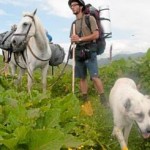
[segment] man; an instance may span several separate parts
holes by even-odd
[[[96,45],[95,41],[99,38],[99,33],[97,24],[95,18],[92,16],[90,16],[90,22],[91,28],[90,30],[86,24],[85,19],[84,9],[85,11],[85,4],[83,0],[69,0],[68,3],[68,4],[71,9],[73,13],[76,17],[75,24],[75,35],[73,35],[73,29],[71,29],[71,35],[70,35],[72,44],[74,42],[76,43],[75,58],[75,77],[80,79],[79,83],[82,96],[84,101],[87,102],[88,100],[88,86],[86,78],[87,76],[87,71],[89,72],[91,80],[92,80],[97,91],[100,96],[100,102],[106,106],[106,102],[107,103],[105,98],[103,86],[102,82],[98,76],[98,66],[97,62]],[[90,57],[85,60],[79,60],[77,56],[81,49],[83,49],[83,47],[90,50]]]

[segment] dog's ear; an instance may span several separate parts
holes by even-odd
[[[127,99],[124,105],[126,111],[128,112],[129,111],[131,107],[131,103],[130,99]]]

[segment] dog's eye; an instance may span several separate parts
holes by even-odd
[[[142,122],[144,118],[144,113],[140,112],[142,113],[136,113],[135,115],[137,116],[137,120],[138,122]]]
[[[136,113],[137,116],[142,119],[143,117],[144,119],[144,115],[141,111],[141,113]]]

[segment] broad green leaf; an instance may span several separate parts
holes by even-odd
[[[64,134],[58,130],[54,129],[49,129],[41,130],[43,129],[39,129],[37,130],[33,130],[29,135],[30,142],[29,144],[30,150],[43,150],[44,147],[44,150],[60,150],[61,146],[62,146]],[[55,149],[52,148],[55,146]]]
[[[19,127],[15,129],[17,130],[15,130],[13,135],[17,138],[15,139],[18,139],[18,143],[22,143],[23,141],[23,144],[26,139],[27,141],[26,136],[30,130],[30,127],[22,126]]]
[[[30,137],[30,142],[29,144],[30,150],[36,150],[34,149],[43,150],[60,150],[60,148],[64,146],[69,147],[77,147],[82,144],[82,142],[76,138],[70,135],[67,135],[60,131],[61,130],[53,129],[46,129],[44,130],[35,130],[31,132]]]
[[[48,110],[45,114],[44,121],[44,125],[46,128],[50,128],[57,127],[59,126],[60,120],[61,109],[59,108],[52,108]]]
[[[0,143],[5,145],[5,146],[11,150],[15,150],[15,148],[18,142],[18,139],[16,138],[11,138],[9,139],[0,139]]]

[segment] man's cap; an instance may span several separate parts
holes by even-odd
[[[82,0],[69,0],[68,3],[68,4],[70,7],[72,2],[77,2],[80,6],[84,6],[83,7],[82,11],[83,10],[85,9],[85,2]]]

